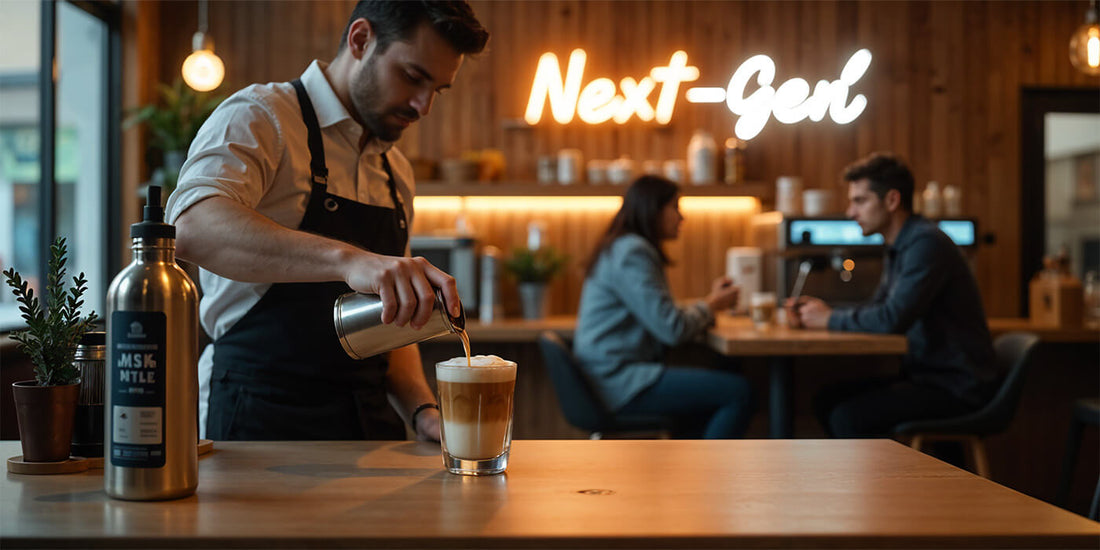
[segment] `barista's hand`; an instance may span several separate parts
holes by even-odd
[[[802,295],[794,303],[789,298],[785,304],[789,325],[794,328],[826,329],[832,310],[822,299]]]
[[[711,291],[704,300],[708,307],[713,312],[717,312],[722,310],[731,308],[736,305],[740,290],[738,286],[734,285],[732,279],[724,276],[716,279],[712,282],[712,287]]]
[[[422,257],[412,258],[380,255],[360,250],[349,263],[344,281],[355,291],[379,295],[383,304],[381,322],[403,326],[408,322],[415,330],[423,327],[429,320],[433,310],[435,298],[433,287],[440,288],[449,312],[453,317],[459,315],[460,301],[455,280],[449,275],[435,267]]]
[[[432,408],[426,408],[417,415],[416,422],[416,426],[417,430],[416,437],[418,441],[433,441],[440,442],[441,420],[440,412],[436,409]]]

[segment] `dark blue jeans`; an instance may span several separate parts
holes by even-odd
[[[753,408],[750,385],[744,377],[734,372],[693,367],[668,367],[655,383],[626,404],[619,412],[663,415],[673,419],[676,425],[674,436],[684,438],[725,439],[742,437],[748,426]]]
[[[815,397],[814,408],[819,421],[831,437],[842,438],[865,438],[890,437],[895,426],[908,421],[953,417],[971,412],[976,408],[947,390],[927,384],[918,384],[901,377],[884,377],[843,381],[821,390]]]

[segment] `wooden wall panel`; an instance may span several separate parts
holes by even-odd
[[[693,130],[705,127],[720,142],[732,134],[734,119],[722,106],[677,103],[673,122],[665,128],[633,120],[622,126],[543,123],[533,129],[514,124],[522,116],[538,55],[553,50],[564,64],[572,48],[583,47],[590,53],[585,82],[597,76],[638,78],[682,48],[703,75],[694,85],[724,86],[735,67],[753,54],[766,53],[776,61],[778,82],[797,75],[813,81],[836,78],[849,55],[863,46],[873,50],[873,65],[853,91],[869,96],[866,113],[845,127],[827,121],[786,126],[772,120],[748,147],[747,172],[751,180],[770,181],[784,174],[802,175],[807,187],[831,188],[845,194],[837,174],[852,160],[875,150],[892,150],[909,160],[919,184],[932,180],[962,188],[965,207],[996,240],[978,253],[977,274],[989,314],[1010,316],[1018,312],[1020,186],[1036,183],[1020,181],[1019,89],[1031,86],[1100,88],[1100,81],[1073,70],[1067,58],[1068,37],[1083,20],[1086,1],[968,2],[860,2],[807,0],[790,2],[566,1],[542,2],[473,2],[476,11],[493,35],[488,53],[467,62],[453,89],[437,102],[432,114],[407,133],[400,146],[407,154],[436,160],[491,146],[505,152],[509,180],[531,180],[537,158],[568,146],[582,149],[586,159],[628,155],[636,160],[682,158]],[[226,92],[250,83],[287,80],[299,74],[312,58],[330,59],[353,2],[345,1],[219,1],[210,3],[210,31],[227,66]],[[160,81],[172,80],[188,50],[197,10],[193,1],[160,4]],[[707,235],[701,249],[718,251],[720,241]],[[685,291],[697,285],[673,275]],[[514,232],[525,223],[516,219],[504,233]],[[741,234],[728,228],[722,239]],[[684,240],[685,253],[695,246]]]

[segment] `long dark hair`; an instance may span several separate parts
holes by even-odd
[[[674,182],[658,176],[644,175],[635,180],[625,193],[622,205],[588,259],[585,266],[585,277],[589,276],[602,253],[618,238],[627,234],[637,234],[654,246],[663,265],[668,265],[670,261],[660,246],[659,217],[662,209],[677,197],[679,190]]]

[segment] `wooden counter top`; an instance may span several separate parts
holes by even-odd
[[[943,463],[888,440],[605,441],[515,441],[508,474],[474,479],[450,474],[442,470],[438,445],[412,442],[217,442],[214,452],[201,460],[198,494],[173,502],[127,502],[108,499],[103,491],[101,472],[50,476],[7,475],[0,483],[0,547],[107,547],[515,547],[886,547],[1097,547],[1100,525]],[[18,442],[4,441],[0,445],[5,457],[18,454]]]
[[[556,315],[539,320],[505,319],[489,324],[484,324],[471,320],[467,327],[472,339],[489,342],[534,342],[541,331],[550,330],[571,339],[576,323],[576,315]],[[1031,324],[1027,318],[989,318],[988,323],[993,336],[1012,331],[1029,331],[1037,333],[1043,342],[1054,343],[1100,343],[1100,325],[1093,325],[1076,328],[1048,327]],[[717,330],[712,330],[712,337],[717,333],[756,341],[758,343],[746,343],[742,346],[744,350],[767,341],[782,341],[808,347],[820,346],[822,341],[834,339],[834,335],[844,334],[823,332],[782,330],[768,336],[754,334],[747,318],[721,315]],[[886,343],[887,353],[895,353],[896,343]],[[866,354],[877,354],[886,352],[870,351]],[[862,335],[871,336],[873,340],[882,335]]]

